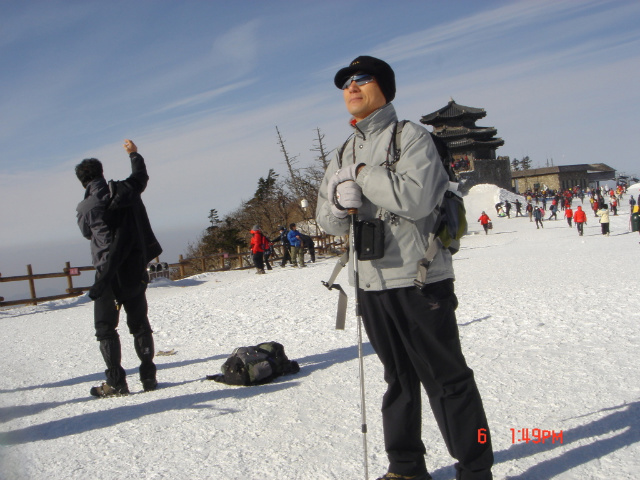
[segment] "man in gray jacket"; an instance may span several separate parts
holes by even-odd
[[[131,160],[132,173],[126,180],[105,182],[101,161],[94,158],[86,159],[75,167],[76,174],[85,189],[84,200],[77,205],[77,221],[82,234],[91,241],[92,262],[96,270],[95,281],[88,294],[94,302],[94,320],[96,335],[106,367],[106,382],[90,390],[91,395],[102,398],[129,394],[125,371],[121,365],[121,346],[118,330],[120,308],[124,307],[127,317],[127,325],[134,338],[135,350],[141,362],[139,372],[144,391],[155,390],[157,386],[153,336],[147,313],[146,289],[149,278],[146,269],[148,262],[159,255],[162,250],[152,231],[141,196],[147,185],[148,177],[145,162],[132,141],[125,140],[124,147]]]
[[[383,365],[388,386],[382,405],[385,446],[389,461],[388,471],[381,479],[430,479],[424,460],[426,450],[421,438],[421,383],[426,390],[431,407],[450,453],[456,460],[457,480],[487,480],[492,478],[493,455],[489,430],[481,399],[473,375],[462,354],[455,314],[457,303],[453,285],[454,277],[451,254],[445,248],[440,248],[429,267],[426,285],[420,289],[414,285],[419,262],[425,255],[429,236],[437,219],[436,209],[450,183],[429,132],[419,125],[407,122],[402,130],[398,158],[394,158],[397,117],[391,102],[395,95],[395,75],[389,64],[372,57],[360,56],[336,74],[334,84],[343,91],[346,108],[352,116],[353,135],[331,161],[320,188],[316,212],[317,220],[328,234],[345,235],[349,229],[348,209],[357,209],[359,220],[381,219],[384,232],[384,257],[358,263],[359,289],[358,298],[364,325],[369,339]]]

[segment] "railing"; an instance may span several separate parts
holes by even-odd
[[[80,275],[82,271],[94,270],[94,267],[71,267],[70,262],[66,262],[63,272],[57,273],[33,274],[32,268],[32,264],[27,265],[27,275],[22,276],[4,277],[0,276],[0,282],[28,281],[30,293],[30,299],[22,299],[18,300],[4,301],[4,297],[0,297],[0,306],[8,306],[24,304],[30,304],[34,305],[40,302],[69,298],[81,295],[85,291],[91,287],[81,287],[77,288],[73,286],[73,277]],[[60,278],[67,277],[67,286],[66,293],[58,295],[42,297],[37,297],[35,286],[35,280],[41,279]]]
[[[27,265],[27,275],[7,277],[2,277],[0,272],[0,283],[25,281],[29,284],[30,298],[6,301],[0,295],[0,307],[19,305],[34,305],[38,303],[80,296],[92,286],[74,287],[73,277],[81,276],[81,272],[95,270],[94,266],[71,267],[70,262],[66,262],[62,272],[38,274],[33,274],[32,264]],[[148,269],[151,278],[166,277],[176,280],[198,273],[245,269],[253,267],[250,251],[241,252],[239,248],[236,254],[222,253],[204,256],[184,258],[180,254],[178,262],[173,264],[161,263],[156,259],[155,263],[150,264]],[[53,278],[67,278],[67,286],[65,293],[57,295],[38,297],[34,280],[49,279]],[[325,235],[317,237],[312,237],[316,243],[317,254],[336,253],[344,249],[344,238]],[[276,245],[274,259],[281,257],[283,253],[282,245]],[[159,264],[162,268],[158,269]]]

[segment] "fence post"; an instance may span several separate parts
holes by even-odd
[[[67,284],[68,286],[67,293],[71,293],[73,289],[73,284],[72,277],[70,271],[70,262],[68,261],[66,262],[65,263],[65,268],[67,275]]]
[[[184,278],[185,276],[185,271],[183,261],[183,256],[181,253],[179,256],[179,264],[180,278]]]
[[[28,281],[30,289],[31,299],[36,299],[37,297],[35,289],[35,283],[33,279],[33,278],[29,278]],[[32,270],[32,266],[33,265],[29,264],[25,267],[27,267],[27,275],[31,277],[33,274]],[[37,302],[33,302],[32,305],[37,305]]]

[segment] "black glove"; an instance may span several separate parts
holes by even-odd
[[[90,299],[95,301],[103,295],[106,288],[106,286],[104,282],[96,282],[90,289],[88,295]]]

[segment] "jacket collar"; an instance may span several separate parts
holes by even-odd
[[[380,130],[385,129],[388,125],[397,121],[397,117],[395,109],[392,103],[387,103],[387,104],[370,114],[369,116],[357,123],[352,123],[352,126],[356,134],[366,139],[368,135],[370,135]]]
[[[96,196],[101,197],[109,194],[108,187],[105,178],[96,178],[89,183],[86,188],[85,193],[85,199],[91,196]]]

